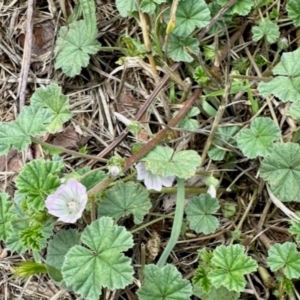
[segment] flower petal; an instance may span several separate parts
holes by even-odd
[[[137,170],[137,178],[138,180],[142,180],[145,179],[146,176],[148,172],[146,169],[145,164],[145,162],[139,162],[135,167]]]

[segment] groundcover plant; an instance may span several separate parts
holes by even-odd
[[[0,196],[0,239],[3,250],[0,259],[3,284],[14,280],[27,293],[26,286],[31,282],[50,282],[58,291],[45,299],[117,299],[165,300],[200,299],[299,299],[300,257],[300,218],[298,213],[300,198],[300,155],[298,123],[300,119],[300,54],[297,28],[300,24],[300,2],[296,0],[279,1],[252,0],[118,0],[114,1],[86,0],[37,3],[30,0],[0,4],[4,41],[0,47],[2,72],[0,135],[1,175],[3,179]],[[18,41],[24,46],[23,57],[9,54],[23,50],[13,41],[15,33],[11,32],[6,19],[17,5],[27,10],[25,36]],[[9,300],[11,286],[0,291]],[[12,85],[19,87],[16,95],[7,89]],[[23,68],[15,77],[14,66]],[[19,102],[13,113],[13,100]],[[13,255],[19,257],[18,261],[10,260]],[[47,37],[54,42],[46,46]],[[14,15],[16,22],[22,17]]]

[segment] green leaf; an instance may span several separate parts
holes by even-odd
[[[155,12],[156,6],[157,4],[161,4],[166,2],[166,0],[142,0],[140,4],[140,8],[142,12],[150,14],[153,14]]]
[[[226,150],[227,146],[226,143],[228,143],[233,146],[236,146],[236,142],[234,138],[233,138],[239,130],[240,128],[237,126],[229,126],[225,127],[218,127],[216,134],[213,140],[213,144],[208,152],[208,156],[213,160],[219,161],[224,159],[225,155],[227,151]],[[221,148],[226,148],[224,149]]]
[[[94,0],[80,0],[80,6],[82,10],[84,20],[86,24],[87,31],[89,36],[93,37],[97,32],[96,19],[96,11],[95,4]]]
[[[215,217],[211,215],[216,212],[220,207],[217,199],[213,198],[208,194],[201,194],[201,195],[194,197],[189,201],[185,211],[187,215],[187,218],[190,223],[190,228],[197,233],[201,233],[208,234],[215,232],[219,225],[219,220]]]
[[[11,222],[16,218],[12,212],[12,203],[9,199],[9,195],[5,193],[0,193],[0,240],[6,241],[9,238],[13,231]]]
[[[106,173],[100,170],[91,170],[91,168],[89,167],[83,167],[83,168],[76,170],[76,173],[81,176],[80,181],[87,189],[88,190],[90,190],[96,185],[102,181],[107,177]]]
[[[101,49],[101,45],[96,39],[96,32],[93,37],[89,35],[88,29],[84,20],[80,20],[72,23],[68,26],[61,27],[56,43],[55,52],[57,54],[55,66],[56,69],[61,68],[66,75],[70,77],[80,74],[82,67],[87,67],[90,59],[89,54],[95,54]]]
[[[300,2],[297,0],[288,0],[286,5],[286,9],[288,13],[288,17],[291,19],[292,19],[294,26],[300,26]]]
[[[228,13],[232,15],[234,14],[238,14],[240,16],[246,16],[251,10],[255,3],[253,0],[239,0],[228,9]],[[217,0],[217,3],[222,6],[224,6],[226,3],[227,5],[228,0]]]
[[[59,270],[61,269],[65,258],[65,256],[70,249],[74,246],[80,244],[80,235],[78,231],[74,229],[70,229],[68,230],[62,230],[60,231],[49,241],[47,249],[47,254],[46,263]]]
[[[275,124],[273,120],[269,118],[260,117],[252,121],[250,129],[243,129],[237,138],[238,147],[242,150],[243,154],[249,158],[254,158],[258,156],[265,156],[270,153],[270,152],[273,147],[273,142],[281,137],[281,132],[279,127]]]
[[[235,300],[239,299],[240,293],[229,291],[224,287],[217,288],[213,287],[212,288],[209,293],[206,293],[203,291],[201,289],[198,285],[195,285],[194,288],[193,294],[198,297],[202,300],[216,300],[214,299],[223,300]]]
[[[192,119],[192,117],[197,116],[200,112],[200,110],[196,107],[192,107],[188,112],[180,121],[178,124],[178,127],[181,128],[188,130],[196,130],[199,126],[198,121],[194,119]],[[177,114],[176,112],[175,116]]]
[[[172,34],[169,41],[167,51],[168,57],[174,60],[174,61],[191,62],[193,61],[193,57],[187,52],[187,48],[192,52],[196,54],[200,53],[199,52],[199,41],[196,39],[188,36],[186,37],[180,37],[173,34]]]
[[[209,293],[211,290],[212,286],[211,282],[208,278],[208,268],[206,267],[198,267],[195,274],[193,278],[193,283],[195,288],[196,287],[197,287],[196,291],[200,292],[201,291],[205,292],[202,294]],[[194,295],[195,293],[195,289],[194,287]]]
[[[279,29],[278,25],[269,20],[264,20],[260,21],[258,26],[256,26],[252,27],[253,39],[253,41],[257,42],[258,41],[264,37],[265,37],[270,44],[275,43],[278,39],[280,35]]]
[[[176,26],[173,32],[176,36],[186,37],[190,35],[196,28],[202,28],[209,24],[211,17],[209,8],[204,0],[186,0],[184,1],[180,1],[177,8],[176,13]],[[168,16],[170,15],[170,11],[167,11]],[[167,22],[170,19],[167,17]]]
[[[86,227],[81,236],[81,240],[86,246],[73,246],[66,255],[62,268],[63,277],[67,284],[73,288],[74,292],[78,293],[87,300],[98,300],[103,286],[111,290],[123,288],[132,282],[134,270],[130,264],[131,260],[119,252],[127,250],[133,246],[133,242],[132,235],[123,227],[115,225],[112,218],[107,217],[102,217]]]
[[[47,130],[51,133],[55,133],[61,129],[63,124],[71,118],[71,114],[68,108],[69,104],[68,97],[61,93],[61,88],[56,84],[51,84],[44,88],[38,88],[34,93],[31,98],[31,106],[38,108],[42,108],[44,107],[48,109],[52,116],[52,120],[50,124],[47,125]]]
[[[289,279],[295,279],[300,277],[300,253],[296,249],[296,244],[289,242],[281,244],[275,244],[269,249],[268,254],[267,262],[270,267],[272,271],[276,271],[282,268],[286,277]]]
[[[299,244],[300,240],[300,222],[293,220],[291,220],[291,225],[288,231],[289,231],[290,234],[295,235],[296,235],[296,239]]]
[[[144,217],[149,211],[152,205],[150,199],[149,199],[147,190],[140,184],[132,182],[120,182],[107,191],[105,196],[101,202],[98,211],[99,215],[109,216],[114,218],[117,222],[121,217],[123,217],[133,213],[134,219],[134,223],[138,224],[142,223]]]
[[[156,175],[159,175],[164,177],[171,176],[176,176],[180,178],[187,179],[194,175],[197,168],[201,163],[201,159],[199,155],[195,151],[191,150],[181,151],[174,154],[173,148],[160,146],[156,146],[147,156],[141,160],[146,162],[146,169]]]
[[[283,53],[280,61],[273,69],[272,71],[274,75],[282,75],[275,78],[269,82],[261,82],[258,86],[259,93],[264,97],[266,97],[272,94],[274,95],[284,102],[289,101],[298,101],[300,98],[300,48],[292,52]]]
[[[293,102],[289,109],[288,114],[295,120],[299,121],[300,119],[300,101],[295,101],[297,102]]]
[[[257,267],[257,263],[252,258],[248,256],[244,253],[245,249],[244,246],[238,245],[233,245],[227,246],[221,245],[216,248],[213,253],[213,257],[211,261],[214,266],[214,268],[209,272],[208,276],[214,286],[218,288],[222,286],[227,288],[230,291],[242,292],[245,289],[246,282],[243,276],[250,273],[256,271]]]
[[[28,227],[24,229],[19,232],[19,236],[23,246],[27,248],[28,249],[41,251],[39,250],[43,249],[46,245],[47,239],[51,236],[53,229],[54,225],[52,221],[49,221],[45,224],[33,222]]]
[[[19,151],[25,150],[31,143],[30,136],[42,135],[46,133],[46,126],[50,121],[51,114],[45,109],[38,109],[31,106],[25,106],[21,111],[19,115],[15,121],[4,123],[0,121],[0,155],[6,155],[11,147],[12,146]]]
[[[145,281],[144,285],[138,290],[137,294],[140,300],[176,300],[189,299],[192,294],[192,289],[191,285],[188,280],[182,278],[182,276],[175,266],[168,264],[160,268],[158,266],[151,264],[145,266]]]
[[[59,179],[57,173],[61,171],[64,167],[63,163],[58,161],[46,161],[42,159],[36,159],[26,164],[22,171],[21,171],[16,179],[16,185],[20,193],[26,195],[27,199],[28,206],[36,210],[42,210],[45,206],[45,200],[46,196],[50,194],[58,188],[61,184]]]
[[[287,143],[275,143],[273,148],[268,156],[262,161],[260,171],[260,176],[264,179],[268,181],[271,189],[275,196],[282,201],[300,201],[300,148],[298,144],[289,142]]]
[[[116,0],[116,6],[121,16],[124,17],[130,16],[132,13],[138,10],[137,5],[135,0]]]

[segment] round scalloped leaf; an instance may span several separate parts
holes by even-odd
[[[253,6],[255,2],[252,0],[238,0],[228,9],[228,13],[232,15],[235,14],[236,14],[240,16],[244,16],[248,14]],[[222,7],[228,3],[228,0],[217,0],[217,3],[222,6]]]
[[[46,161],[42,159],[36,159],[25,165],[25,166],[16,179],[16,185],[20,193],[25,195],[27,199],[28,206],[36,210],[42,210],[45,206],[45,197],[50,194],[60,186],[60,181],[57,175],[64,167],[63,163],[59,161]]]
[[[157,146],[146,156],[141,160],[146,162],[146,169],[156,175],[159,175],[165,177],[172,176],[176,176],[180,178],[187,179],[194,175],[197,168],[201,163],[201,159],[197,152],[192,150],[187,150],[178,152],[174,154],[173,149],[169,147]]]
[[[238,147],[242,150],[243,154],[249,158],[254,158],[258,156],[265,156],[269,154],[274,144],[273,143],[276,139],[280,138],[281,134],[279,127],[275,124],[273,120],[269,118],[265,118],[261,117],[262,118],[256,118],[251,124],[250,129],[243,129],[237,138]]]
[[[80,244],[80,235],[78,231],[74,229],[70,229],[68,230],[62,230],[60,231],[49,241],[47,249],[47,256],[46,260],[47,264],[59,270],[60,270],[63,264],[65,257],[65,256],[70,249],[72,247]]]
[[[279,29],[278,25],[269,20],[264,20],[260,21],[258,26],[256,26],[252,27],[253,39],[253,41],[257,42],[258,41],[264,37],[266,38],[269,43],[275,43],[278,39],[280,35]]]
[[[65,26],[61,27],[58,37],[56,41],[55,53],[57,54],[56,59],[55,68],[57,69],[61,68],[66,75],[70,77],[80,74],[82,67],[87,67],[89,63],[90,58],[89,54],[95,54],[100,50],[101,44],[96,40],[97,31],[94,35],[89,34],[87,25],[84,20],[72,22],[69,26]]]
[[[292,52],[283,53],[280,61],[274,68],[271,72],[275,75],[282,75],[275,78],[269,82],[261,82],[258,86],[259,93],[264,97],[266,97],[272,94],[274,95],[284,102],[289,101],[298,101],[300,98],[300,50],[298,49]]]
[[[134,218],[134,223],[138,224],[142,223],[144,217],[149,211],[151,207],[151,203],[148,194],[147,190],[140,184],[132,182],[128,182],[126,183],[120,182],[106,192],[105,196],[101,202],[98,211],[99,215],[109,216],[115,218],[116,222],[122,217],[133,214]]]
[[[190,35],[196,28],[203,28],[209,24],[211,18],[210,13],[208,6],[204,0],[187,0],[183,1],[180,1],[177,8],[176,13],[176,26],[173,32],[176,36],[186,37]],[[166,12],[166,17],[167,23],[170,19],[170,12],[168,9]]]
[[[133,239],[131,234],[123,227],[115,225],[112,218],[108,217],[102,217],[86,227],[81,236],[81,240],[85,246],[73,246],[66,255],[62,268],[63,278],[68,286],[72,286],[73,291],[78,293],[84,298],[88,300],[98,300],[101,293],[102,287],[106,287],[111,290],[123,288],[132,282],[134,272],[131,263],[131,259],[125,257],[122,251],[126,251],[133,246]]]
[[[300,26],[300,2],[297,0],[288,0],[286,5],[286,9],[288,13],[288,17],[291,19],[292,19],[294,26]]]
[[[227,288],[230,291],[242,292],[245,289],[246,282],[243,276],[257,270],[257,264],[255,260],[245,254],[245,247],[237,244],[226,246],[222,245],[217,247],[213,252],[213,257],[211,261],[213,267],[210,272],[209,270],[208,277],[216,288],[223,286]]]
[[[51,84],[44,88],[38,88],[34,93],[31,98],[31,106],[39,108],[46,107],[52,115],[52,119],[51,123],[47,125],[47,130],[51,133],[55,133],[61,129],[63,124],[71,118],[71,114],[68,108],[69,104],[68,97],[61,93],[61,88],[56,84]]]
[[[202,194],[192,198],[188,203],[186,207],[185,211],[187,215],[187,218],[190,223],[189,227],[197,233],[201,233],[208,234],[215,232],[219,225],[219,220],[215,217],[211,215],[216,212],[220,207],[217,199],[213,198],[208,194]]]
[[[188,53],[186,49],[190,49],[190,51],[196,54],[200,53],[199,52],[199,41],[196,39],[189,36],[184,37],[176,36],[175,34],[171,34],[168,45],[167,52],[168,57],[172,59],[177,62],[191,62],[193,61],[193,57]]]
[[[275,196],[282,201],[296,201],[300,202],[300,148],[298,144],[289,142],[287,143],[275,143],[273,148],[269,155],[262,161],[260,171],[260,176],[264,179],[268,181],[271,189]]]
[[[296,243],[287,242],[283,244],[275,244],[269,249],[268,254],[267,262],[270,267],[272,271],[276,271],[282,268],[285,275],[288,279],[296,279],[300,277],[300,253],[296,249]]]
[[[137,294],[140,300],[174,300],[191,299],[189,298],[192,294],[192,287],[188,280],[182,278],[182,276],[178,270],[172,265],[168,264],[161,268],[153,264],[145,265],[145,276],[144,285],[138,290]]]

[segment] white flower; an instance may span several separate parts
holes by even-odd
[[[146,169],[145,162],[141,162],[136,165],[137,173],[137,179],[140,180],[144,180],[144,183],[147,188],[148,189],[152,189],[157,191],[161,191],[162,187],[163,186],[167,187],[171,187],[175,178],[175,176],[171,176],[165,177],[158,175],[156,175],[147,170]]]
[[[57,189],[55,193],[48,196],[46,200],[46,206],[49,213],[60,218],[57,220],[67,223],[74,223],[81,217],[86,205],[88,198],[86,187],[74,179],[69,179],[67,184],[63,184]]]
[[[120,167],[116,166],[111,166],[109,169],[110,175],[115,177],[119,175],[121,171]]]

